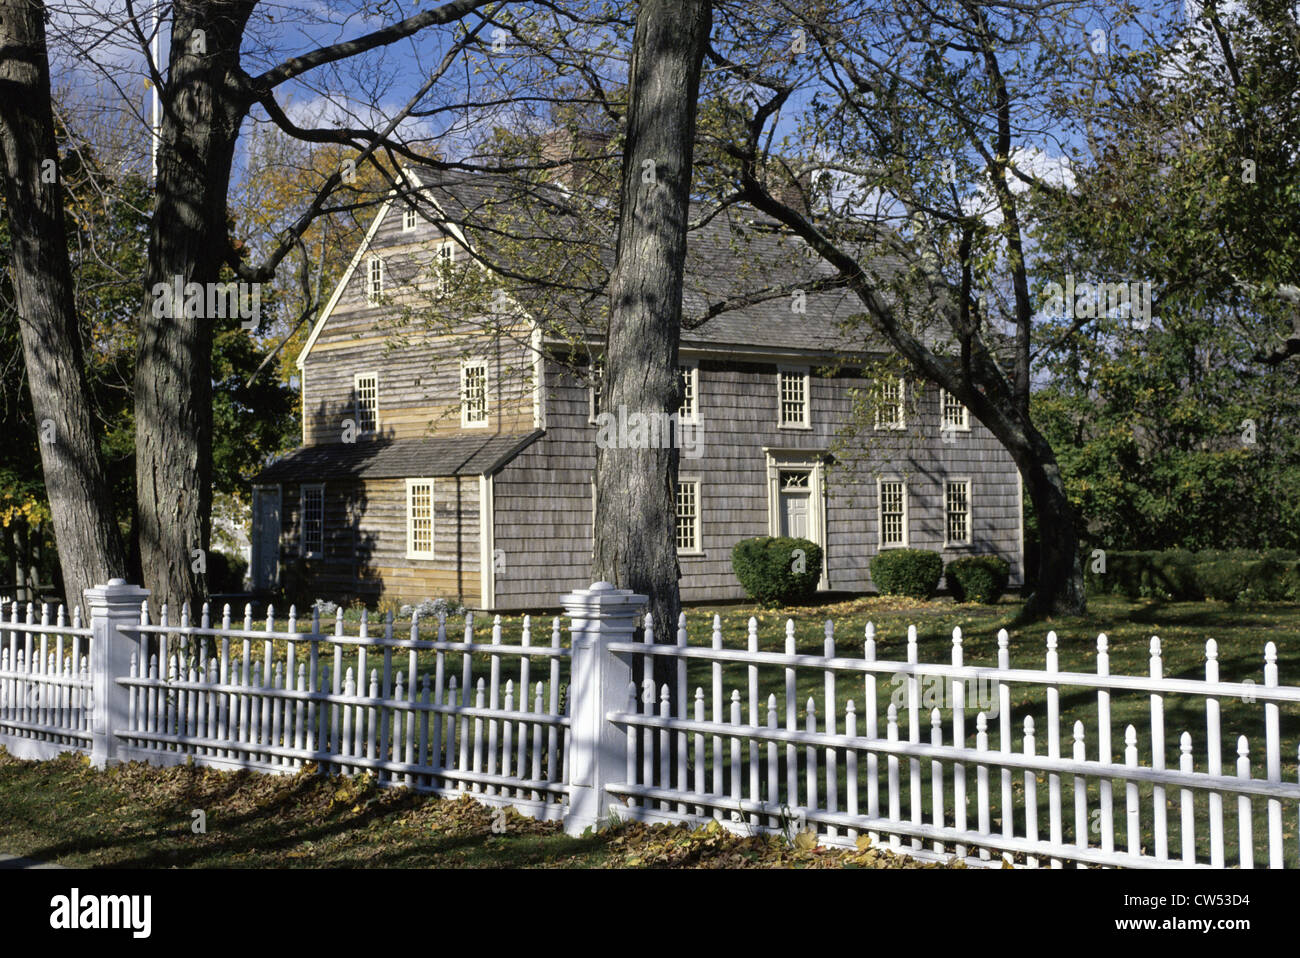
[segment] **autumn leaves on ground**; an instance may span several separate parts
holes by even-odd
[[[503,818],[471,799],[441,800],[398,788],[379,787],[371,777],[324,777],[309,770],[292,777],[212,770],[189,766],[159,769],[133,763],[99,772],[72,752],[44,763],[21,761],[0,750],[0,851],[73,867],[287,867],[798,868],[933,868],[865,846],[855,851],[818,848],[809,835],[795,836],[793,844],[780,837],[735,837],[715,825],[700,830],[626,823],[592,837],[566,837],[558,823],[541,823],[509,811]],[[194,833],[195,809],[205,812],[206,834]]]

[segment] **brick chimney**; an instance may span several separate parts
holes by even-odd
[[[565,164],[546,171],[551,180],[572,190],[582,192],[601,192],[606,185],[607,174],[599,160],[591,159],[602,155],[608,148],[611,136],[606,132],[592,129],[584,130],[555,127],[540,136],[540,151],[543,162]]]

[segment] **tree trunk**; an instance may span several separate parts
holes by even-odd
[[[30,392],[37,424],[45,486],[52,514],[68,608],[81,604],[84,589],[125,573],[125,557],[93,420],[91,395],[85,379],[81,338],[75,306],[60,185],[57,181],[57,158],[44,23],[45,4],[28,0],[0,0],[0,154],[5,170],[5,192],[11,236],[18,317]]]
[[[155,289],[218,282],[226,243],[227,193],[235,143],[246,108],[238,50],[253,3],[226,1],[176,6],[164,103],[156,195],[138,343],[135,387],[137,532],[143,580],[157,602],[198,604],[205,582],[193,572],[194,552],[209,548],[211,495],[211,367],[212,317],[157,315]]]
[[[601,411],[618,419],[638,413],[662,416],[676,412],[682,400],[678,363],[684,264],[700,70],[711,27],[711,3],[706,0],[644,0],[639,7],[631,57],[628,126],[622,165],[621,203],[610,295],[610,316]],[[680,597],[675,528],[678,448],[638,442],[630,435],[598,444],[596,463],[596,503],[593,578],[649,595],[656,641],[675,642]],[[657,669],[657,686],[672,671]]]
[[[1028,442],[1013,445],[1005,444],[1014,458],[1036,512],[1040,531],[1037,587],[1024,606],[1023,615],[1033,618],[1056,615],[1080,615],[1086,612],[1082,559],[1075,526],[1075,517],[1067,496],[1058,464],[1049,444],[1035,431],[1031,430]]]

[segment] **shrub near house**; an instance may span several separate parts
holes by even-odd
[[[732,551],[732,566],[736,576],[750,597],[764,606],[792,605],[808,599],[815,591],[822,572],[822,549],[808,539],[785,537],[757,537],[738,541]]]
[[[872,558],[870,565],[871,579],[882,594],[901,595],[919,599],[929,598],[936,591],[943,572],[943,562],[939,553],[927,550],[905,548],[882,551]]]
[[[977,602],[983,604],[995,604],[1005,591],[1008,583],[1010,567],[1006,561],[996,556],[981,555],[963,557],[952,561],[945,567],[944,574],[948,588],[957,602]]]

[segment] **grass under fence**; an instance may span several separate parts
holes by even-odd
[[[72,752],[47,762],[19,761],[0,748],[0,851],[72,867],[343,868],[347,867],[564,868],[916,868],[921,864],[874,848],[840,851],[791,845],[778,837],[741,839],[715,827],[695,830],[626,824],[586,837],[566,837],[558,823],[540,823],[510,811],[496,811],[467,798],[455,801],[432,798],[401,788],[380,788],[372,776],[326,777],[307,770],[293,776],[219,771],[186,765],[164,769],[133,763],[100,771]],[[195,809],[205,812],[206,833],[194,833]]]

